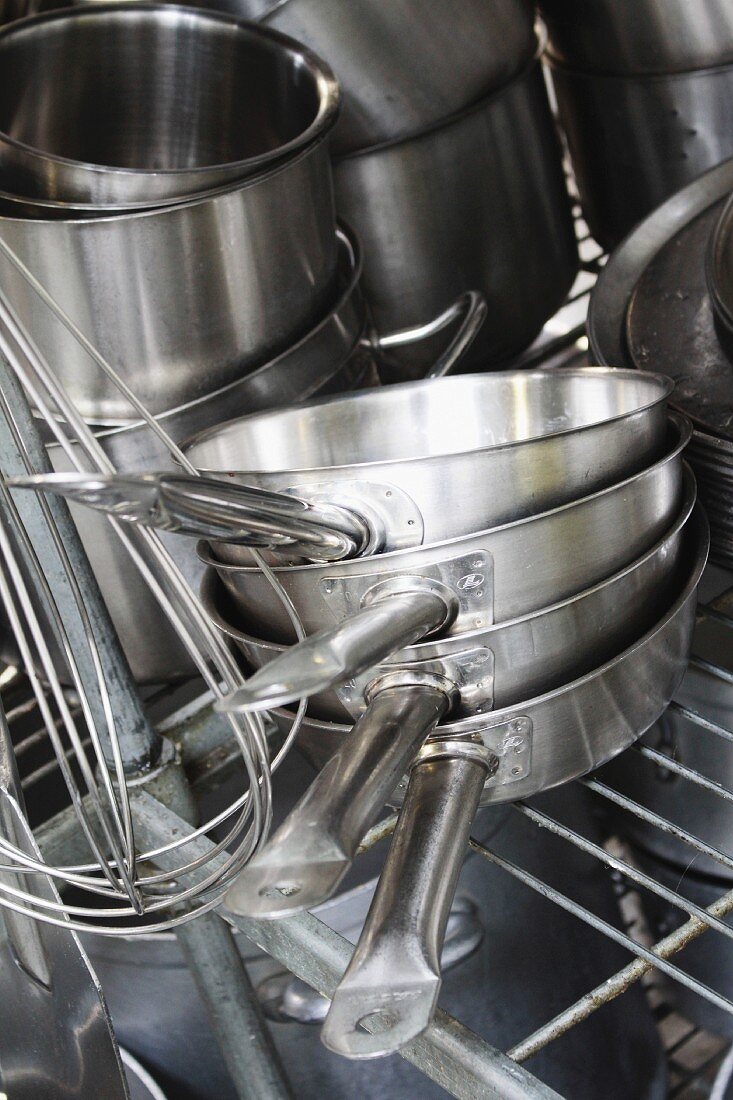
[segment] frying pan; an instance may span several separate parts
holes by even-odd
[[[480,803],[512,801],[573,779],[611,758],[638,738],[661,714],[684,675],[695,617],[696,589],[707,558],[709,534],[704,514],[697,508],[685,539],[686,576],[674,601],[655,626],[637,642],[594,671],[558,689],[512,707],[440,726],[414,759],[398,825],[365,927],[351,962],[334,997],[322,1035],[327,1047],[350,1057],[369,1057],[394,1051],[422,1032],[430,1021],[440,987],[439,954],[456,874],[464,853],[473,814]],[[259,870],[267,849],[251,862],[226,896],[229,910],[255,916],[279,916],[311,903],[300,891],[299,863]],[[342,726],[343,743],[325,769],[327,778],[347,762],[357,737],[358,723],[350,735]],[[363,805],[360,793],[333,818],[336,828],[348,817],[355,819]],[[371,770],[364,769],[360,790],[375,784]],[[385,751],[389,751],[394,728],[385,730]],[[426,697],[420,707],[427,713],[430,704]],[[306,720],[312,728],[324,725]]]
[[[693,475],[685,469],[683,504],[671,527],[653,547],[633,563],[593,587],[552,606],[514,620],[443,639],[423,641],[387,659],[389,664],[434,661],[455,657],[482,665],[482,687],[464,681],[458,706],[460,715],[508,705],[520,698],[537,695],[600,665],[652,626],[667,605],[678,580],[684,533],[695,502],[696,491]],[[214,569],[206,568],[201,587],[201,601],[211,621],[235,644],[250,668],[259,669],[280,655],[286,646],[255,637],[251,625],[242,622]],[[312,696],[308,713],[321,720],[346,722],[363,711],[363,694],[358,683]]]
[[[327,565],[315,564],[275,568],[275,574],[295,606],[307,635],[314,635],[341,619],[352,619],[348,629],[340,626],[337,634],[340,657],[365,659],[364,669],[439,627],[452,636],[521,616],[564,599],[608,577],[643,554],[669,529],[680,508],[682,493],[682,453],[691,433],[688,421],[672,413],[665,456],[646,469],[599,492],[515,522],[425,546]],[[201,542],[198,555],[217,570],[238,611],[248,623],[260,623],[259,633],[274,641],[292,641],[292,624],[264,574],[257,569],[223,563]],[[256,675],[237,700],[248,705],[279,705],[330,686],[323,682],[322,665],[314,689],[303,690],[303,646],[313,647],[311,638]],[[285,676],[284,660],[298,680],[297,689],[285,694],[272,692]]]
[[[548,371],[507,371],[402,384],[371,392],[311,402],[305,406],[242,417],[199,434],[182,447],[189,461],[203,474],[226,477],[248,486],[349,504],[371,524],[371,547],[387,550],[450,538],[543,511],[606,486],[647,466],[664,448],[667,397],[671,391],[666,378],[633,372],[589,368]],[[220,562],[251,565],[247,549],[217,541],[213,550]],[[375,531],[375,509],[388,531]]]
[[[362,838],[412,760],[440,720],[450,717],[467,722],[493,721],[496,710],[533,695],[537,684],[549,679],[553,688],[590,667],[581,646],[595,634],[595,652],[601,652],[600,663],[614,652],[613,639],[620,640],[616,652],[650,625],[655,616],[653,597],[637,593],[640,618],[628,609],[632,586],[650,566],[658,583],[666,579],[669,585],[679,578],[679,529],[638,569],[624,572],[614,580],[526,620],[440,642],[427,643],[399,654],[391,665],[372,662],[364,679],[349,682],[339,701],[351,712],[356,694],[368,701],[347,742],[315,780],[302,800],[247,869],[250,915],[268,917],[314,905],[329,897],[347,871]],[[526,747],[524,738],[529,726],[522,720],[503,731],[516,741],[519,756]],[[285,895],[271,890],[272,881],[296,877],[297,891]],[[521,650],[528,637],[524,627],[530,622],[529,640],[541,646],[536,652]],[[512,669],[513,641],[519,673]],[[597,639],[609,629],[608,645]],[[663,576],[668,557],[671,572]],[[526,687],[522,682],[521,669],[526,670]],[[684,508],[689,516],[689,495]]]

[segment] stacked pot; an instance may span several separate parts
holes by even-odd
[[[364,249],[364,289],[377,327],[383,331],[425,323],[465,290],[479,290],[489,303],[488,317],[469,357],[475,369],[485,369],[527,346],[566,297],[577,269],[577,256],[559,150],[541,71],[531,0],[464,0],[456,6],[437,0],[370,0],[348,5],[339,0],[233,0],[238,12],[306,43],[330,63],[342,87],[343,109],[331,143],[338,214],[359,233]],[[416,377],[426,357],[403,351],[392,353],[390,378]]]
[[[632,5],[609,0],[541,0],[540,9],[548,29],[553,81],[587,221],[598,242],[611,249],[629,230],[659,203],[707,169],[733,154],[733,140],[728,107],[733,89],[733,10],[727,0],[638,0]]]
[[[247,26],[229,16],[177,7],[122,3],[55,11],[6,26],[0,33],[0,239],[144,404],[176,439],[233,415],[360,383],[373,364],[360,342],[366,326],[365,306],[358,293],[359,249],[352,237],[336,228],[327,140],[338,115],[337,83],[325,62],[275,31]],[[4,252],[0,258],[2,285],[12,307],[87,422],[99,428],[104,447],[122,469],[165,468],[172,462],[165,448],[140,421],[140,415]],[[143,680],[167,679],[190,670],[189,658],[105,521],[86,515],[81,520],[83,538],[136,675]],[[192,581],[197,577],[196,557],[177,542],[176,555]],[[53,462],[61,469],[68,460],[54,447]]]
[[[208,568],[202,595],[210,617],[258,670],[224,706],[247,710],[276,709],[285,730],[293,723],[289,705],[308,696],[305,743],[326,765],[309,791],[230,891],[227,904],[236,911],[265,919],[312,906],[333,894],[386,799],[403,806],[393,845],[359,945],[328,1016],[323,1038],[332,1049],[356,1058],[395,1050],[428,1025],[439,986],[440,938],[476,806],[513,801],[582,774],[626,747],[660,715],[683,675],[694,616],[695,589],[707,555],[708,531],[695,503],[695,484],[681,457],[691,429],[684,419],[666,412],[669,382],[634,372],[588,369],[530,373],[504,372],[397,386],[234,420],[191,441],[185,451],[196,466],[227,481],[295,495],[300,502],[300,528],[270,529],[271,578],[256,567],[242,542],[220,538],[199,546]],[[355,1027],[378,1006],[392,1023],[377,1033]],[[284,593],[297,612],[307,638],[296,647]],[[404,942],[408,925],[421,942]],[[409,959],[427,960],[415,973]]]

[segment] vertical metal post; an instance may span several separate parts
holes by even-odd
[[[84,597],[84,603],[105,673],[106,684],[113,712],[118,720],[118,737],[125,766],[131,772],[143,770],[158,760],[163,742],[146,717],[125,656],[66,504],[57,497],[42,499],[24,492],[15,503],[34,547],[41,548],[44,569],[74,650],[100,736],[104,737],[106,726],[99,698],[98,680],[90,658],[86,629],[73,593],[64,563],[64,556]],[[47,472],[51,469],[38,427],[22,389],[6,359],[0,353],[0,470],[6,476],[27,474],[29,461],[33,472]]]
[[[288,1100],[293,1096],[278,1054],[229,926],[216,914],[209,912],[176,929],[176,935],[207,1011],[228,1069],[239,1095],[244,1100]]]

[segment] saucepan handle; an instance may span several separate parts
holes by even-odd
[[[393,1053],[423,1032],[432,1019],[441,983],[440,958],[448,917],[475,814],[488,773],[496,769],[498,762],[482,745],[456,741],[427,745],[413,766],[403,806],[376,892],[353,957],[334,995],[322,1032],[322,1040],[330,1050],[351,1058],[367,1058]]]
[[[451,699],[441,677],[426,677],[423,683],[408,686],[385,677],[384,686],[377,686],[366,713],[360,718],[290,815],[240,875],[226,895],[225,907],[235,913],[256,918],[277,918],[315,905],[329,898],[351,865],[359,845],[421,745],[448,710]]]
[[[343,622],[323,630],[284,650],[280,655],[253,674],[244,685],[216,702],[216,709],[225,712],[270,710],[325,691],[367,671],[401,649],[414,643],[449,622],[452,615],[452,598],[441,591],[441,586],[424,578],[399,578],[398,587],[386,582],[383,597],[375,599]]]
[[[448,374],[464,355],[475,339],[486,317],[488,310],[484,296],[479,291],[465,291],[445,311],[429,322],[389,334],[374,336],[374,342],[378,350],[383,351],[415,344],[433,336],[458,319],[462,318],[460,326],[450,343],[437,360],[425,374],[425,378],[437,378]]]

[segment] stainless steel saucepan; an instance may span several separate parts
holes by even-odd
[[[246,485],[339,503],[340,498],[362,503],[367,515],[376,505],[390,517],[392,548],[431,542],[505,523],[558,505],[608,485],[645,467],[664,450],[667,397],[671,391],[666,379],[636,372],[588,368],[530,372],[510,371],[401,385],[230,421],[197,436],[184,447],[187,458],[205,475],[223,476]],[[251,564],[246,550],[218,542],[213,549],[218,560],[234,564]]]
[[[332,1002],[322,1036],[329,1048],[351,1057],[370,1057],[395,1051],[421,1033],[431,1020],[440,986],[439,955],[449,904],[475,810],[481,802],[516,800],[579,776],[627,747],[655,721],[678,686],[684,672],[694,623],[696,590],[707,556],[709,537],[705,517],[698,511],[687,541],[687,574],[671,606],[652,630],[605,665],[557,690],[501,711],[440,727],[420,750],[413,763],[400,818],[381,879],[356,951]],[[227,894],[226,904],[233,912],[275,916],[294,910],[301,895],[300,864],[269,867],[267,877],[260,876],[258,865],[267,848],[248,867]],[[340,825],[354,822],[363,810],[362,797],[334,809],[334,850]],[[365,761],[361,790],[377,785],[369,761]],[[437,702],[426,695],[420,702],[421,716],[428,721]],[[385,751],[389,753],[394,726],[385,730]],[[323,851],[324,862],[335,852]],[[384,688],[399,695],[399,687]]]
[[[680,508],[682,487],[682,453],[692,431],[687,420],[672,413],[665,455],[644,470],[590,495],[516,521],[418,547],[333,563],[275,567],[275,574],[295,606],[307,634],[312,635],[359,611],[359,624],[351,638],[381,647],[380,658],[418,638],[404,638],[416,628],[413,616],[420,622],[420,635],[443,624],[447,634],[456,634],[527,614],[590,587],[642,555],[668,530]],[[245,621],[260,624],[260,631],[273,641],[292,641],[292,624],[264,574],[255,567],[225,564],[203,542],[198,549],[204,563],[215,567]],[[272,665],[257,677],[267,698],[277,672]],[[399,607],[403,615],[400,628],[388,610]],[[423,624],[427,603],[432,603],[431,628]],[[435,590],[433,600],[425,599],[424,583]],[[345,645],[348,632],[341,626],[337,633]],[[255,682],[247,701],[255,703]],[[371,619],[375,629],[365,629]]]
[[[167,4],[108,3],[71,7],[6,27],[0,34],[0,167],[6,189],[28,197],[124,207],[142,203],[152,208],[160,199],[185,198],[243,179],[292,157],[325,135],[338,117],[339,90],[331,69],[308,49],[273,30],[245,24],[231,16]]]
[[[649,587],[639,598],[641,616],[630,610],[628,600],[638,577],[628,570],[619,577],[564,604],[544,610],[528,621],[538,630],[528,638],[539,647],[530,652],[522,649],[527,640],[522,624],[510,623],[401,651],[390,664],[380,664],[380,656],[355,644],[319,659],[319,639],[310,645],[314,668],[321,672],[321,690],[335,683],[346,684],[339,698],[344,708],[359,716],[351,735],[313,783],[305,797],[249,867],[246,879],[258,914],[274,916],[291,907],[308,907],[330,895],[349,867],[364,834],[424,741],[441,720],[477,717],[535,694],[534,684],[543,682],[553,688],[593,666],[582,644],[609,621],[609,644],[596,641],[593,649],[601,654],[599,663],[611,655],[616,638],[620,648],[647,628],[660,607]],[[303,696],[296,674],[277,678],[273,672],[279,663],[290,673],[295,659],[288,651],[251,678],[250,684],[269,675],[268,709]],[[296,873],[299,889],[291,900],[266,892],[273,876]],[[662,583],[676,581],[674,557],[667,573],[664,551],[647,565]],[[512,668],[512,642],[516,646],[518,664],[526,670],[526,687]],[[614,591],[620,605],[617,620],[609,607]],[[241,696],[263,700],[256,690],[244,690]],[[666,547],[679,545],[680,526]],[[319,674],[309,669],[312,683]],[[574,629],[576,619],[584,624]]]
[[[443,639],[420,642],[387,659],[384,665],[449,661],[442,670],[463,666],[467,677],[462,681],[457,711],[462,715],[506,706],[521,698],[540,694],[598,666],[650,628],[670,601],[671,589],[677,584],[683,537],[695,500],[695,481],[686,469],[684,499],[679,513],[668,531],[647,553],[609,578],[571,598],[523,617]],[[253,625],[242,623],[214,568],[206,569],[201,589],[202,603],[214,625],[233,641],[250,668],[259,669],[283,653],[285,646],[252,636]],[[307,713],[319,719],[343,722],[363,711],[363,679],[311,697]],[[364,677],[374,676],[371,669]]]
[[[152,412],[161,413],[238,379],[301,339],[332,306],[337,286],[338,251],[327,145],[322,141],[309,144],[299,155],[226,189],[206,192],[195,199],[156,209],[98,217],[31,219],[0,213],[0,238]],[[95,422],[127,421],[136,414],[118,388],[100,370],[7,257],[0,254],[0,275],[6,296],[82,415]]]

